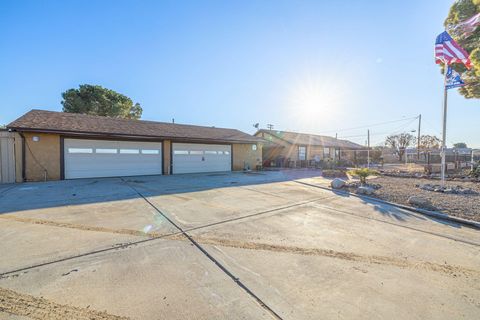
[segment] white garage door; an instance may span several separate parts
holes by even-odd
[[[100,177],[128,176],[141,175],[155,175],[162,174],[162,144],[159,142],[142,142],[76,139],[64,139],[64,159],[65,179]]]
[[[184,173],[213,172],[227,171],[231,171],[231,145],[199,144],[174,143],[172,144],[173,162],[173,174]]]

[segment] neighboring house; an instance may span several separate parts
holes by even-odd
[[[300,133],[284,131],[261,129],[255,133],[255,136],[262,138],[266,141],[263,147],[263,163],[267,166],[294,166],[299,167],[308,166],[313,162],[333,160],[347,160],[355,163],[357,156],[357,151],[367,149],[356,143],[327,136]]]
[[[23,151],[16,158],[18,172],[17,181],[37,181],[83,178],[144,175],[151,175],[242,170],[247,168],[254,169],[261,164],[262,154],[261,139],[234,129],[230,129],[126,119],[39,110],[32,110],[6,126],[16,137],[16,149]]]

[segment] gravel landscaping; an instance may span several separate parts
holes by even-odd
[[[447,181],[446,186],[453,188],[460,187],[464,189],[472,189],[472,194],[444,193],[425,190],[418,187],[427,184],[439,184],[438,180],[411,178],[406,178],[384,177],[381,176],[373,179],[369,179],[369,182],[381,187],[375,190],[373,196],[385,200],[405,205],[409,205],[408,200],[410,196],[418,196],[424,198],[429,199],[437,211],[462,218],[476,221],[480,221],[480,183],[455,181]]]

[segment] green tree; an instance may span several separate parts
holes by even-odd
[[[459,149],[462,148],[467,148],[467,144],[463,142],[458,142],[460,143],[454,143],[453,147],[454,145],[454,147]]]
[[[394,150],[395,154],[397,154],[399,158],[399,161],[402,161],[403,155],[404,155],[407,148],[415,142],[415,137],[409,133],[402,133],[395,135],[391,135],[386,138],[385,145],[390,148]]]
[[[454,28],[454,26],[480,12],[480,0],[457,0],[452,5],[444,24],[450,34],[470,55],[473,66],[469,71],[462,64],[454,64],[454,69],[459,72],[464,72],[462,77],[466,84],[464,87],[459,88],[459,93],[468,98],[480,98],[480,27],[477,27],[475,31],[470,35],[466,35],[461,28]]]
[[[133,119],[139,119],[141,116],[143,111],[139,103],[134,104],[132,100],[126,96],[109,89],[101,87],[103,86],[83,84],[85,85],[80,85],[78,89],[70,89],[62,93],[63,102],[62,102],[64,112],[87,114],[122,118]]]

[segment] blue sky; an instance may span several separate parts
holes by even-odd
[[[275,129],[338,135],[363,144],[366,139],[366,128],[351,130],[345,129],[401,119],[405,120],[384,125],[371,126],[372,144],[380,143],[387,133],[416,129],[416,122],[408,119],[422,113],[424,132],[441,136],[442,77],[433,59],[433,46],[452,1],[443,0],[367,1],[218,1],[3,1],[0,5],[0,123],[8,123],[33,108],[61,111],[61,92],[84,83],[101,85],[129,96],[144,107],[143,119],[194,124],[236,128],[251,133],[255,132],[252,123],[274,124]],[[471,146],[480,147],[480,100],[466,100],[450,89],[447,144],[463,141]]]

